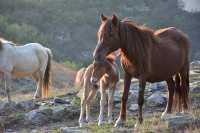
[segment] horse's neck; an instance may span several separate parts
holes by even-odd
[[[151,54],[152,44],[155,43],[155,39],[152,31],[146,28],[143,28],[137,27],[131,24],[125,23],[121,23],[120,27],[120,35],[122,56],[124,56],[124,60],[125,59],[129,60],[127,61],[133,64],[140,69],[141,72],[149,71],[151,63],[150,64],[151,58]],[[132,39],[132,41],[130,38],[130,37],[134,38],[134,35],[136,40]],[[132,44],[133,43],[135,44]]]

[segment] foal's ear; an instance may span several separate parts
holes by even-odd
[[[101,23],[106,20],[107,20],[107,17],[102,14],[100,16],[100,21]]]
[[[117,26],[118,22],[118,19],[116,15],[114,14],[113,13],[112,19],[111,19],[114,26]]]

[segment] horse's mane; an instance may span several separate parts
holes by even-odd
[[[122,33],[125,33],[120,36],[123,36],[125,42],[123,44],[128,46],[125,46],[124,54],[128,56],[130,58],[128,59],[133,59],[131,62],[134,60],[135,65],[136,65],[141,73],[149,71],[151,71],[151,51],[152,45],[156,44],[156,36],[154,36],[154,31],[151,29],[143,25],[139,25],[135,23],[135,22],[128,19],[124,19],[122,22],[124,26],[123,27],[124,32]]]
[[[4,39],[0,37],[0,48],[1,50],[3,46],[1,45],[3,45],[3,41]]]
[[[2,49],[2,48],[5,43],[9,43],[11,45],[16,46],[16,44],[11,41],[9,41],[1,37],[0,38],[0,49]]]

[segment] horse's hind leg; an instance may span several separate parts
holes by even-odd
[[[100,104],[100,111],[98,123],[99,127],[103,122],[103,118],[104,108],[106,100],[106,95],[105,88],[103,84],[103,82],[102,84],[100,80],[100,91],[101,95]]]
[[[92,88],[87,99],[87,100],[86,104],[87,102],[86,107],[86,121],[89,122],[91,121],[90,112],[90,106],[92,98],[95,96],[97,90],[94,88]]]
[[[173,78],[169,78],[171,79],[166,80],[168,88],[169,96],[168,102],[165,110],[162,114],[161,119],[164,119],[168,117],[170,113],[171,114],[172,113],[172,109],[173,99],[175,86],[175,82],[174,82]]]
[[[41,76],[39,72],[38,72],[34,74],[33,73],[33,77],[36,82],[37,86],[34,96],[34,99],[41,98],[42,96],[42,90],[41,92],[42,86],[42,80]]]
[[[5,78],[5,89],[7,94],[8,102],[11,103],[10,91],[11,87],[11,81],[12,83],[11,74],[10,73],[6,73],[4,74]]]
[[[188,110],[189,96],[189,64],[187,64],[187,66],[186,64],[182,70],[181,69],[180,75],[182,80],[181,81],[181,85],[182,83],[181,87],[182,95],[181,94],[183,104],[183,108],[184,110],[182,111],[186,111]]]
[[[86,108],[87,100],[89,92],[89,89],[87,87],[89,86],[86,86],[82,89],[84,89],[83,95],[81,99],[81,109],[79,119],[79,126],[82,127],[84,123],[84,115]]]
[[[113,99],[115,88],[115,86],[108,89],[108,123],[110,123],[110,125],[113,121],[112,115],[113,103]]]

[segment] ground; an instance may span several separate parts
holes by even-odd
[[[52,84],[50,98],[41,100],[31,100],[33,95],[34,89],[31,89],[24,94],[24,89],[12,92],[12,97],[14,102],[11,106],[7,104],[5,96],[1,96],[0,113],[0,126],[5,132],[26,133],[42,133],[46,132],[51,133],[59,133],[64,132],[64,128],[68,127],[72,127],[71,132],[78,132],[105,133],[112,133],[110,132],[119,133],[117,132],[123,133],[132,132],[153,133],[174,132],[168,123],[161,121],[160,117],[165,108],[166,103],[159,105],[149,105],[148,97],[152,94],[149,87],[146,88],[145,94],[144,117],[144,124],[135,130],[134,125],[137,120],[137,110],[131,111],[128,107],[128,113],[127,120],[126,124],[124,128],[113,128],[113,124],[108,124],[105,122],[102,126],[98,127],[97,125],[97,121],[99,110],[99,96],[93,101],[92,108],[92,114],[93,122],[87,125],[82,128],[78,128],[78,120],[80,109],[80,99],[77,95],[78,91],[72,84],[75,76],[75,71],[67,68],[63,65],[58,64],[54,62],[53,69]],[[190,92],[191,104],[189,114],[195,120],[195,124],[191,125],[188,121],[184,127],[179,126],[176,127],[179,132],[192,133],[200,133],[200,103],[199,105],[200,97],[200,75],[198,69],[191,69],[190,76]],[[119,102],[114,101],[114,117],[116,121],[119,112]],[[55,96],[59,97],[62,100],[67,103],[60,103],[55,101]],[[128,105],[131,104],[132,98],[130,95]],[[162,91],[163,95],[167,93],[167,91]],[[137,80],[132,83],[137,85]],[[116,98],[120,98],[118,95]],[[174,113],[173,115],[178,115]]]

